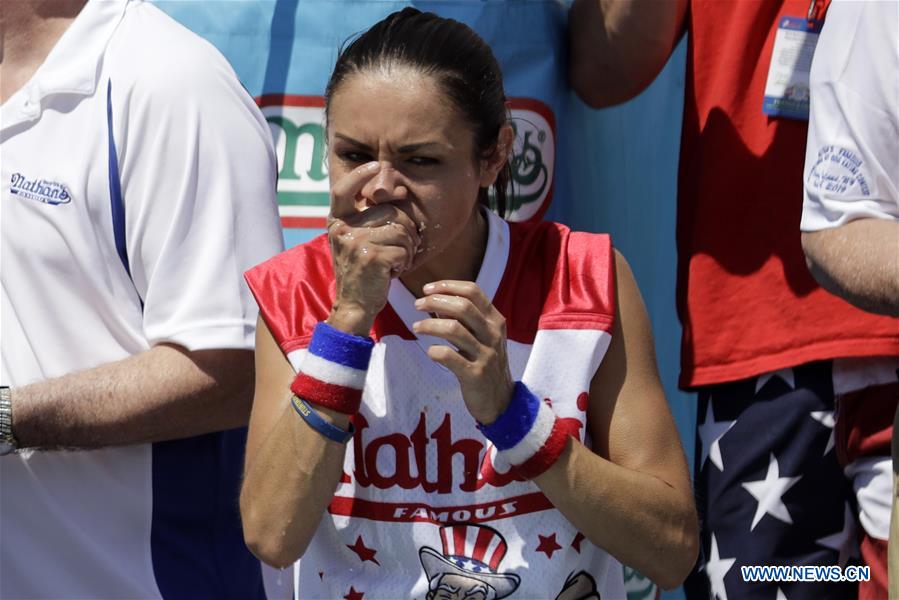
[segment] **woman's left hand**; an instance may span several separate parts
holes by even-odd
[[[417,309],[437,316],[414,323],[413,329],[416,334],[425,334],[444,339],[457,348],[439,345],[428,348],[428,356],[454,373],[459,380],[464,400],[469,411],[476,420],[484,425],[493,423],[505,410],[511,398],[514,386],[509,369],[506,348],[506,320],[486,297],[474,281],[441,280],[424,286],[424,297],[417,299],[415,305]]]

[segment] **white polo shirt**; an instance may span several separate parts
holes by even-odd
[[[164,341],[191,349],[252,348],[256,310],[241,273],[283,249],[275,197],[275,158],[268,126],[224,58],[210,45],[149,4],[134,0],[90,0],[32,79],[0,108],[0,151],[2,155],[2,194],[0,208],[0,327],[0,383],[15,387],[120,360]],[[146,444],[84,452],[37,452],[0,457],[0,598],[61,598],[258,597],[262,593],[259,567],[244,548],[235,505],[244,433],[230,432],[159,444]]]
[[[811,108],[805,167],[805,190],[801,229],[808,232],[838,227],[858,218],[899,219],[899,34],[899,3],[895,0],[872,2],[834,0],[830,6],[813,61],[810,77]]]

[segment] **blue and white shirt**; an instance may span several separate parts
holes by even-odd
[[[213,47],[153,7],[141,1],[91,0],[74,21],[30,80],[0,108],[0,150],[2,154],[0,313],[2,320],[0,383],[16,387],[127,358],[162,342],[193,349],[252,348],[257,310],[240,274],[282,248],[275,198],[275,157],[268,126],[226,61]],[[29,452],[0,458],[0,598],[254,598],[263,594],[258,564],[244,547],[236,507],[244,434],[229,432],[159,444],[144,444],[91,451]]]

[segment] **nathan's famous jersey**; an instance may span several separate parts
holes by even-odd
[[[333,500],[299,566],[300,598],[539,598],[624,597],[621,564],[590,542],[557,511],[534,483],[520,479],[476,427],[463,402],[456,376],[427,357],[427,347],[445,341],[412,334],[412,323],[428,316],[413,309],[414,296],[397,280],[392,281],[387,305],[377,318],[371,334],[376,343],[367,376],[361,410],[353,419],[357,432],[347,450],[343,475]],[[555,223],[510,224],[491,214],[488,243],[477,283],[507,320],[510,372],[551,405],[571,433],[588,444],[585,420],[590,382],[609,345],[614,312],[614,259],[609,236],[573,232]],[[330,253],[326,235],[282,254],[248,272],[247,277],[268,326],[295,369],[301,365],[315,324],[327,317],[335,291]]]

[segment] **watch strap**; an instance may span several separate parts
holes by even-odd
[[[12,418],[11,391],[8,386],[0,386],[0,455],[12,452],[17,449],[17,443],[12,431]]]

